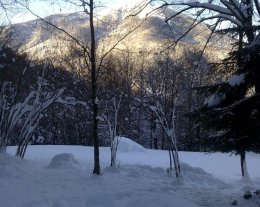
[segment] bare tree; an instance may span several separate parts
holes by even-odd
[[[116,167],[117,165],[117,149],[120,139],[119,141],[119,137],[117,137],[118,119],[118,115],[120,107],[121,101],[121,95],[117,103],[115,96],[113,99],[112,97],[112,107],[110,111],[109,108],[110,108],[108,102],[106,102],[105,107],[105,111],[99,118],[100,120],[105,122],[107,126],[108,130],[109,137],[110,141],[111,157],[111,167]]]
[[[220,28],[222,32],[234,34],[237,38],[240,34],[245,37],[248,43],[253,43],[259,35],[256,35],[256,31],[259,30],[259,26],[257,24],[260,14],[260,4],[258,0],[222,0],[218,1],[214,0],[200,1],[188,1],[184,0],[176,1],[161,1],[153,0],[150,2],[158,2],[162,3],[160,8],[165,7],[176,7],[180,11],[168,17],[166,20],[167,21],[187,11],[191,12],[192,14],[196,16],[196,20],[193,24],[190,29],[191,30],[200,23],[206,22],[213,26],[211,27],[219,30]],[[231,23],[227,26],[217,27],[215,26],[221,26],[223,22]]]
[[[24,8],[19,5],[22,4],[28,4],[28,0],[1,0],[0,3],[0,18],[4,24],[10,24],[11,22],[12,17],[22,10]]]
[[[106,57],[130,34],[136,30],[148,17],[148,16],[136,26],[130,29],[128,33],[124,34],[117,39],[114,43],[105,50],[102,54],[98,53],[98,45],[96,33],[96,29],[95,22],[96,16],[95,12],[98,7],[97,3],[93,0],[83,1],[85,0],[63,0],[66,2],[77,6],[83,8],[83,12],[88,15],[89,19],[88,20],[90,40],[89,42],[80,39],[64,29],[59,27],[56,25],[41,17],[31,10],[27,4],[20,3],[24,8],[44,22],[61,32],[67,36],[69,40],[75,43],[82,50],[84,58],[85,65],[90,74],[91,84],[91,90],[92,112],[93,132],[94,156],[94,165],[93,174],[101,175],[100,169],[99,150],[98,125],[98,123],[99,105],[98,107],[99,102],[97,94],[98,90],[98,83],[97,79],[98,77],[98,73],[100,70]]]
[[[1,116],[0,125],[0,151],[5,153],[8,142],[11,136],[15,133],[18,135],[18,147],[16,155],[23,158],[28,144],[31,138],[33,133],[37,127],[40,121],[43,117],[43,112],[51,105],[55,102],[57,102],[64,90],[63,89],[59,90],[53,94],[49,93],[42,93],[42,85],[39,81],[38,91],[31,91],[27,97],[21,102],[16,103],[12,105],[9,105],[13,103],[8,103],[7,95],[7,90],[8,84],[6,83],[3,84],[1,92],[0,112]]]
[[[176,119],[175,114],[176,108],[175,103],[172,109],[172,111],[170,123],[168,122],[161,106],[160,103],[157,102],[155,106],[150,106],[150,110],[151,110],[154,112],[155,116],[159,122],[166,134],[168,139],[169,147],[170,168],[171,173],[173,171],[172,162],[174,163],[176,177],[178,177],[181,175],[179,159],[177,144],[176,132],[175,117]]]
[[[37,91],[32,91],[28,97],[30,97],[27,102],[26,100],[25,105],[24,103],[20,109],[20,104],[16,104],[13,111],[11,108],[11,113],[13,113],[11,120],[11,126],[15,126],[16,124],[17,117],[15,117],[16,114],[19,115],[26,109],[27,109],[25,114],[24,115],[24,120],[18,134],[18,147],[16,152],[16,156],[23,158],[25,154],[28,144],[32,137],[33,133],[38,126],[40,121],[43,117],[45,110],[46,110],[54,103],[58,101],[62,94],[64,90],[62,89],[59,90],[53,94],[47,92],[45,95],[42,90],[42,83],[38,81],[38,87]],[[29,103],[33,100],[32,104]],[[12,121],[15,120],[14,124]]]

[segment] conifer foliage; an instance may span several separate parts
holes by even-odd
[[[260,122],[260,74],[259,70],[260,56],[260,45],[259,28],[260,4],[258,0],[221,0],[189,1],[183,0],[181,1],[163,1],[166,7],[180,6],[180,12],[172,15],[165,21],[168,21],[180,14],[188,11],[194,14],[196,18],[190,30],[200,23],[206,23],[212,29],[212,33],[217,31],[233,37],[235,44],[228,58],[224,59],[220,65],[224,70],[222,81],[209,86],[206,86],[201,89],[207,97],[205,101],[204,106],[194,112],[195,116],[201,124],[205,139],[207,150],[217,151],[232,152],[240,154],[241,158],[242,176],[246,175],[245,155],[246,151],[260,152],[260,132],[259,128]],[[229,23],[224,27],[220,25],[224,22]],[[212,35],[210,35],[207,42],[210,42]]]
[[[225,19],[233,23],[231,27],[218,31],[235,36],[235,49],[229,55],[229,57],[223,60],[221,65],[224,69],[223,82],[204,87],[204,90],[208,95],[202,108],[195,112],[202,125],[207,131],[209,136],[205,140],[205,144],[210,150],[215,151],[233,152],[240,155],[241,161],[242,176],[246,176],[245,153],[248,151],[260,152],[260,74],[259,70],[260,62],[260,47],[259,26],[253,24],[259,16],[253,14],[259,13],[259,5],[258,1],[248,1],[250,0],[234,1],[220,1],[223,7],[210,5],[210,4],[191,3],[188,5],[197,8],[205,8],[219,13],[219,17],[218,21]],[[227,19],[224,13],[224,10],[230,14]]]

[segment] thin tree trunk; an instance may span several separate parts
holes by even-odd
[[[165,147],[165,132],[163,130],[162,141],[161,145],[162,144],[161,146],[161,150],[164,150],[165,149],[164,145]]]
[[[90,0],[89,5],[90,13],[89,11],[90,17],[90,21],[91,43],[90,59],[91,65],[91,72],[92,90],[92,94],[93,114],[93,133],[94,153],[94,167],[93,174],[95,174],[100,175],[100,168],[99,153],[99,149],[98,130],[98,121],[97,116],[98,118],[98,109],[97,92],[97,88],[96,83],[97,85],[96,74],[96,46],[95,39],[94,20],[94,4],[93,0]]]
[[[246,152],[245,151],[241,151],[240,154],[241,167],[242,177],[247,177],[248,178],[249,177],[247,169],[246,158]]]
[[[6,151],[6,147],[4,146],[0,146],[0,154],[3,153],[7,152]]]
[[[170,172],[174,171],[173,170],[172,163],[172,156],[170,146],[168,148],[169,156],[170,160],[169,158],[170,164]],[[169,142],[169,144],[170,144],[170,143]]]
[[[151,115],[150,124],[150,149],[153,149],[154,145],[154,131],[155,133],[154,124],[155,118],[152,116]]]
[[[157,137],[154,137],[154,149],[158,149],[158,141]]]

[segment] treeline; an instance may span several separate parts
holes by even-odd
[[[194,89],[220,80],[220,73],[210,62],[209,57],[194,47],[183,51],[182,55],[176,56],[174,52],[170,51],[159,53],[143,50],[136,53],[129,50],[113,52],[106,58],[97,74],[98,88],[97,101],[99,105],[99,137],[101,146],[108,146],[110,142],[109,127],[116,128],[116,135],[128,137],[148,148],[161,149],[168,149],[168,140],[162,125],[151,107],[157,106],[166,125],[174,120],[179,150],[203,151],[207,149],[202,144],[203,135],[198,124],[187,114],[203,105],[204,97]],[[13,94],[8,97],[10,106],[22,101],[32,90],[36,90],[41,80],[42,96],[64,88],[62,95],[64,102],[54,103],[44,111],[37,127],[30,136],[29,144],[47,144],[92,145],[92,112],[90,99],[91,95],[91,88],[90,73],[83,67],[84,55],[76,49],[71,48],[70,57],[63,60],[56,59],[30,62],[25,55],[20,55],[3,44],[0,51],[1,65],[1,86],[8,81],[8,88],[1,92]],[[17,145],[19,133],[12,133],[8,139],[9,145]],[[17,128],[22,127],[18,124]]]

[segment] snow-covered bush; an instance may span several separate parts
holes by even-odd
[[[65,89],[61,89],[56,91],[52,93],[49,92],[45,93],[42,91],[42,87],[41,83],[38,83],[38,90],[36,91],[32,91],[26,99],[26,101],[21,107],[20,103],[19,103],[13,106],[14,110],[18,112],[17,114],[22,113],[19,111],[26,111],[26,114],[23,120],[23,123],[19,131],[18,140],[18,147],[16,153],[16,155],[22,157],[23,159],[28,144],[32,136],[40,121],[43,117],[44,111],[54,103],[58,101],[62,94],[64,90]],[[15,120],[15,115],[14,117],[14,122]],[[13,111],[10,112],[13,113]]]
[[[116,164],[117,158],[117,150],[119,142],[117,135],[118,116],[119,108],[120,110],[121,96],[118,101],[118,103],[114,97],[112,100],[112,111],[113,112],[109,113],[109,106],[107,102],[106,104],[105,113],[98,117],[100,121],[103,121],[107,125],[109,138],[110,139],[111,157],[111,167],[116,167],[117,163]]]
[[[171,173],[173,170],[173,163],[174,165],[176,177],[178,177],[181,175],[179,159],[178,151],[177,146],[176,130],[175,121],[175,109],[176,111],[175,103],[172,109],[171,119],[170,122],[168,121],[160,103],[158,101],[154,106],[150,106],[149,108],[155,116],[159,123],[162,127],[168,139],[168,144],[170,163],[170,167],[169,169]]]
[[[1,90],[0,97],[0,113],[1,117],[0,122],[0,151],[2,152],[6,151],[6,147],[8,143],[11,136],[15,136],[17,140],[18,147],[16,153],[16,155],[23,158],[28,144],[32,136],[40,121],[43,117],[44,111],[54,103],[58,102],[64,90],[65,89],[61,89],[54,92],[44,92],[42,88],[43,79],[39,79],[38,84],[38,89],[30,92],[24,100],[17,103],[13,103],[8,101],[7,91],[7,87],[8,83],[4,83]]]

